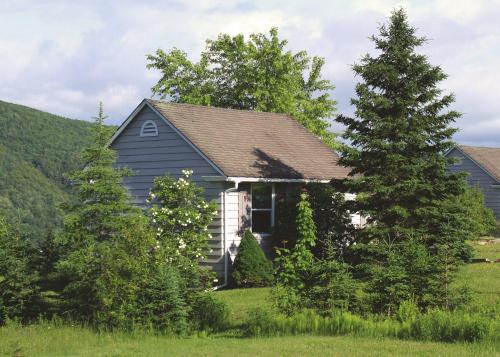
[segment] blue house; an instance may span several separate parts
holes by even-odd
[[[210,267],[227,283],[228,267],[237,252],[242,234],[247,228],[253,232],[264,251],[268,253],[272,250],[270,234],[275,221],[277,203],[286,199],[291,187],[312,182],[328,183],[332,178],[346,178],[350,170],[337,164],[339,158],[337,154],[295,120],[283,114],[217,108],[197,105],[180,104],[144,99],[113,135],[109,146],[118,153],[117,166],[126,166],[133,171],[133,175],[123,180],[137,205],[144,206],[154,178],[168,174],[179,178],[183,169],[193,170],[192,180],[205,189],[205,199],[216,201],[219,206],[218,213],[209,229],[212,236],[210,242],[211,252],[204,264]]]
[[[493,210],[497,219],[500,219],[500,148],[466,146],[460,145],[451,150],[446,155],[455,158],[457,163],[450,165],[449,169],[456,172],[463,171],[468,173],[467,180],[470,185],[480,187],[484,194],[485,198],[485,205]]]

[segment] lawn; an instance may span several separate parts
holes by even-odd
[[[476,263],[463,265],[460,269],[455,285],[464,285],[470,288],[474,293],[474,300],[480,304],[500,304],[500,263]],[[474,257],[481,258],[487,258],[493,261],[500,258],[500,243],[481,245],[473,243],[475,252]]]
[[[236,322],[245,320],[248,311],[256,307],[271,306],[270,288],[254,288],[252,289],[238,289],[224,290],[217,293],[217,294],[231,309],[230,320]]]
[[[31,356],[35,357],[48,356],[221,356],[229,355],[248,356],[411,356],[427,356],[431,355],[448,356],[497,356],[498,350],[493,346],[482,344],[452,344],[406,341],[387,339],[359,338],[344,336],[331,337],[301,336],[273,338],[202,338],[198,337],[185,339],[157,336],[150,334],[137,334],[111,333],[97,334],[84,329],[68,327],[51,328],[41,325],[23,328],[9,327],[0,329],[0,355],[11,356]]]
[[[0,356],[149,356],[223,356],[227,355],[250,356],[422,356],[436,355],[443,356],[500,356],[500,347],[484,343],[470,344],[453,344],[341,336],[330,337],[314,336],[296,336],[273,338],[240,338],[223,335],[209,337],[203,336],[184,338],[178,338],[156,335],[152,333],[95,333],[88,329],[68,326],[55,327],[50,324],[40,324],[27,327],[11,326],[0,328]],[[489,304],[498,303],[500,298],[500,263],[495,263],[466,264],[460,270],[457,284],[466,284],[476,293],[476,298],[480,303]],[[271,306],[269,287],[256,289],[240,289],[220,291],[216,294],[230,306],[232,320],[236,326],[244,320],[248,311],[257,306]],[[475,244],[476,256],[493,260],[500,257],[500,244],[479,245]]]

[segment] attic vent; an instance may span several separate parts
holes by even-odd
[[[154,121],[150,120],[147,120],[147,121],[143,123],[142,128],[141,126],[140,136],[158,136],[158,130],[157,126]]]

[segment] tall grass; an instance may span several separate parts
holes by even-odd
[[[367,337],[387,337],[428,341],[455,342],[472,342],[483,341],[500,342],[500,321],[484,315],[455,311],[431,310],[422,314],[417,314],[407,320],[367,318],[363,318],[348,312],[337,312],[327,316],[321,316],[309,309],[291,316],[277,315],[263,309],[256,309],[250,312],[246,324],[246,334],[252,336],[280,336],[305,334],[320,335],[351,335]]]

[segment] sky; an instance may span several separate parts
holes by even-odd
[[[432,64],[441,66],[449,76],[442,84],[443,89],[457,96],[452,108],[464,114],[455,124],[460,130],[454,140],[463,144],[500,147],[500,0],[444,0],[426,1],[360,0],[346,1],[265,0],[247,1],[241,0],[116,1],[0,0],[0,100],[21,104],[71,118],[88,120],[97,113],[98,101],[103,101],[110,124],[120,124],[143,98],[151,97],[151,88],[159,78],[159,73],[146,68],[146,56],[159,48],[166,50],[176,47],[185,51],[192,60],[197,60],[207,38],[215,38],[219,33],[240,34],[267,32],[272,27],[279,27],[280,37],[289,41],[288,48],[292,51],[306,50],[309,54],[324,57],[326,62],[322,75],[336,86],[330,95],[338,102],[336,112],[349,115],[354,112],[349,100],[354,96],[354,86],[359,79],[354,76],[351,68],[365,53],[374,51],[368,36],[377,33],[379,25],[385,22],[393,9],[403,7],[407,11],[411,25],[419,29],[417,33],[430,41],[418,51],[427,55]],[[335,123],[333,130],[338,132],[343,129]]]

